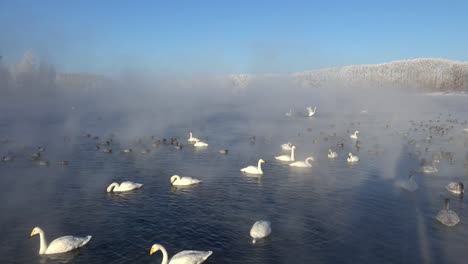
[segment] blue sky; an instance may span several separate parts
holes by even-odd
[[[64,71],[96,72],[110,74],[126,70],[143,70],[151,72],[188,73],[295,72],[303,70],[352,64],[362,64],[421,57],[435,57],[458,60],[468,60],[468,4],[463,1],[249,1],[43,1],[0,0],[0,7],[0,53],[8,64],[17,62],[26,50],[32,49],[38,57],[48,60]]]

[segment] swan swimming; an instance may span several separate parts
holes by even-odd
[[[120,185],[116,182],[111,183],[107,188],[107,192],[122,192],[131,191],[139,188],[142,187],[143,184],[131,182],[132,181],[124,181],[126,182],[122,182]]]
[[[288,117],[292,117],[292,109],[289,110],[289,111],[284,114]]]
[[[446,185],[446,187],[447,191],[451,192],[451,193],[459,195],[463,195],[464,193],[464,184],[461,182],[451,182]]]
[[[315,106],[312,110],[312,107],[309,106],[307,107],[306,108],[308,112],[308,117],[313,117],[316,113],[317,106],[316,108]]]
[[[194,145],[196,147],[207,147],[208,145],[207,143],[197,140]]]
[[[418,185],[417,184],[414,180],[413,177],[413,173],[410,173],[408,177],[408,180],[406,181],[401,182],[400,187],[410,192],[413,192],[417,190],[418,189]]]
[[[188,177],[181,177],[177,175],[173,175],[172,177],[171,175],[170,181],[173,186],[186,186],[200,183],[203,181],[194,178]]]
[[[328,158],[333,159],[338,157],[338,156],[337,152],[333,152],[330,148],[328,151]]]
[[[445,199],[444,202],[444,208],[436,215],[436,219],[443,224],[447,226],[454,226],[460,222],[460,220],[458,216],[454,211],[450,210],[449,209],[449,205],[450,199]]]
[[[289,164],[289,166],[296,167],[306,168],[307,167],[312,167],[312,164],[308,161],[312,161],[316,160],[312,157],[308,157],[304,160],[306,161],[297,161]]]
[[[432,166],[426,165],[421,167],[421,172],[426,173],[434,173],[438,172],[438,170],[435,165],[440,162],[439,160],[435,159],[432,162]]]
[[[293,145],[292,144],[288,142],[289,143],[282,144],[281,146],[282,150],[289,151],[290,151]]]
[[[355,139],[357,140],[358,138],[359,131],[356,130],[354,133],[355,134],[350,135],[350,138]]]
[[[253,166],[249,166],[241,169],[240,171],[247,174],[262,175],[263,173],[261,166],[262,163],[266,163],[265,162],[263,159],[259,159],[257,167]]]
[[[46,239],[45,234],[41,228],[36,227],[31,231],[30,237],[39,234],[40,238],[40,245],[39,254],[55,254],[68,252],[81,247],[85,245],[91,240],[92,236],[81,237],[67,236],[60,237],[54,240],[48,245]]]
[[[275,158],[276,160],[285,161],[295,161],[294,151],[296,147],[294,146],[291,147],[291,153],[289,157],[289,155],[285,155],[277,156]]]
[[[163,254],[163,258],[161,264],[201,264],[214,252],[210,251],[206,251],[186,250],[182,251],[176,254],[169,260],[168,254],[166,250],[162,245],[158,244],[154,244],[150,250],[150,255],[152,255],[160,250]]]
[[[271,223],[268,221],[256,221],[253,225],[250,231],[250,236],[253,238],[252,243],[255,244],[258,239],[261,239],[266,237],[270,235],[271,233]]]
[[[190,138],[189,136],[188,142],[191,143],[197,143],[195,142],[199,141],[199,139],[194,137],[193,136],[192,132],[189,132]]]
[[[359,161],[359,157],[354,155],[350,152],[348,155],[347,162],[352,163],[357,162]]]

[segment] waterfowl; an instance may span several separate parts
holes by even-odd
[[[337,152],[333,152],[330,148],[328,151],[328,158],[333,159],[338,157],[338,156]]]
[[[348,155],[347,162],[352,163],[357,162],[359,161],[359,157],[354,155],[350,152]]]
[[[40,227],[36,227],[31,231],[30,237],[39,234],[40,238],[40,245],[39,254],[55,254],[68,252],[73,250],[84,246],[91,240],[92,236],[89,235],[85,237],[81,237],[67,236],[60,237],[54,240],[49,244],[47,242],[44,231]]]
[[[312,110],[312,107],[308,106],[310,107],[306,107],[306,108],[308,112],[308,117],[311,117],[315,115],[316,113],[317,106],[316,108],[315,106]]]
[[[258,239],[261,239],[267,237],[271,234],[271,223],[268,221],[260,220],[262,221],[256,221],[251,228],[250,232],[250,236],[253,238],[252,243],[255,244]]]
[[[424,173],[434,173],[438,172],[438,170],[435,165],[440,162],[439,160],[435,159],[433,159],[432,164],[432,166],[426,165],[421,167],[421,172]]]
[[[263,159],[259,159],[257,167],[253,166],[249,166],[241,169],[240,171],[247,174],[260,175],[264,174],[263,173],[261,166],[262,163],[266,163],[265,162]]]
[[[446,187],[447,191],[451,192],[451,193],[459,195],[463,195],[464,193],[464,184],[461,182],[451,182],[446,185]]]
[[[291,153],[290,155],[286,155],[276,156],[275,158],[276,160],[285,161],[295,161],[294,151],[296,147],[294,146],[292,146],[291,149]]]
[[[449,207],[450,199],[445,199],[444,202],[444,208],[436,215],[436,219],[441,223],[447,226],[454,226],[460,222],[460,220],[458,216],[454,211],[450,210],[449,211]]]
[[[189,132],[189,137],[188,142],[191,143],[197,143],[195,142],[199,141],[199,139],[195,137],[194,138],[192,132]]]
[[[131,182],[132,181],[124,181],[126,182],[122,182],[120,185],[116,182],[111,183],[107,188],[107,192],[123,192],[130,191],[141,188],[143,184]]]
[[[228,149],[223,149],[219,150],[219,153],[222,154],[228,154]]]
[[[188,177],[181,177],[177,175],[173,175],[170,179],[171,184],[174,186],[186,186],[190,185],[197,184],[201,183],[203,181],[194,178]]]
[[[289,166],[296,167],[300,167],[304,168],[308,167],[312,167],[312,164],[308,161],[314,161],[314,158],[312,157],[308,157],[304,160],[306,161],[297,161],[289,164]]]
[[[355,139],[357,140],[358,138],[359,131],[356,130],[354,133],[355,134],[350,135],[350,138]]]
[[[166,250],[162,245],[158,244],[154,244],[150,250],[150,256],[157,252],[161,250],[163,257],[161,264],[200,264],[204,262],[212,253],[212,251],[206,251],[186,250],[182,251],[176,254],[169,260],[168,254]]]
[[[282,144],[281,146],[282,150],[289,151],[290,151],[293,145],[292,144],[288,142],[289,143]]]
[[[193,145],[196,147],[207,147],[208,145],[207,143],[197,140],[195,144]]]

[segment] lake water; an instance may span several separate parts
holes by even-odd
[[[444,187],[450,181],[467,181],[468,171],[465,167],[468,135],[462,131],[467,125],[462,124],[468,117],[467,96],[438,96],[418,100],[430,100],[434,106],[417,112],[397,114],[373,108],[364,113],[359,110],[336,112],[320,104],[317,116],[309,119],[299,112],[292,118],[284,117],[284,110],[250,112],[243,105],[213,106],[186,118],[191,122],[164,122],[164,126],[157,126],[162,119],[159,115],[142,115],[139,128],[130,126],[126,112],[91,112],[80,109],[62,114],[59,110],[43,119],[16,119],[4,113],[0,123],[0,141],[0,154],[13,153],[14,161],[0,163],[0,232],[0,263],[161,263],[161,253],[149,257],[149,249],[153,243],[164,244],[170,256],[184,249],[212,250],[213,254],[205,263],[465,263],[468,258],[468,213],[466,200],[448,194]],[[45,232],[49,242],[62,235],[93,236],[89,244],[79,250],[55,256],[38,256],[39,237],[27,238],[34,226],[40,226]],[[398,184],[407,179],[410,170],[418,170],[422,157],[430,162],[432,154],[441,151],[454,152],[454,160],[442,159],[438,174],[413,176],[420,188],[414,192],[403,191]],[[310,156],[316,157],[312,168],[304,169],[293,168],[274,160],[274,156],[285,154],[279,146],[286,142],[295,143],[297,160]],[[445,227],[434,219],[446,197],[451,198],[451,207],[462,221],[455,227]],[[249,230],[256,220],[269,220],[272,224],[272,235],[252,246]],[[144,183],[143,189],[123,194],[108,194],[105,189],[113,181],[120,182],[126,180]],[[168,179],[175,174],[201,179],[204,183],[188,188],[172,188]],[[265,159],[264,176],[260,178],[245,176],[238,170],[248,165],[255,165],[260,157]],[[170,143],[154,149],[151,145],[151,135],[159,138],[175,136],[185,144],[183,150],[176,150]],[[46,147],[43,156],[51,162],[47,167],[39,166],[29,158],[38,146]],[[198,150],[186,144],[189,131],[210,144],[206,150]],[[111,133],[115,133],[111,155],[96,150],[95,144],[108,138]],[[443,135],[433,133],[430,143],[424,139],[431,134],[425,124],[445,126],[448,131]],[[360,131],[360,149],[356,149],[349,136],[355,129]],[[357,164],[349,165],[345,157],[350,150],[361,158]],[[340,156],[334,160],[327,159],[327,151],[331,146]],[[120,149],[128,147],[134,150],[132,154],[120,154]],[[84,137],[84,133],[101,136],[100,140]],[[56,165],[58,160],[69,160],[69,166]],[[229,148],[228,156],[217,153],[221,148]],[[140,154],[142,148],[151,149],[149,154]],[[257,137],[254,144],[248,139],[252,136]],[[336,146],[343,141],[344,148]],[[418,125],[410,125],[413,119]]]

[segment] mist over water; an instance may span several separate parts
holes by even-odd
[[[410,93],[400,89],[382,89],[378,87],[346,87],[339,83],[323,88],[304,87],[288,77],[280,76],[258,78],[240,90],[234,90],[225,79],[204,76],[176,79],[143,74],[120,76],[104,87],[85,90],[36,87],[34,81],[13,91],[8,85],[8,95],[0,97],[0,155],[13,155],[13,161],[0,162],[0,184],[4,187],[0,195],[0,263],[159,263],[161,255],[148,256],[152,243],[162,243],[171,255],[184,249],[211,250],[215,252],[205,263],[464,263],[468,235],[466,201],[446,193],[445,186],[449,181],[465,181],[467,175],[466,162],[468,135],[463,133],[468,117],[467,97],[462,95],[432,96]],[[93,236],[89,244],[80,250],[55,256],[38,256],[39,238],[26,239],[34,226],[43,227],[49,242],[62,235]],[[418,174],[414,179],[420,188],[414,192],[403,191],[398,184],[407,179],[410,172],[418,170],[422,159],[430,162],[439,152],[452,152],[453,160],[441,159],[439,174],[431,175]],[[292,168],[273,159],[282,153],[279,145],[287,142],[295,143],[297,160],[316,157],[311,169]],[[451,207],[460,217],[461,223],[450,229],[434,220],[446,196],[452,199]],[[261,219],[272,221],[272,236],[252,246],[249,231],[252,224]],[[108,194],[105,190],[110,183],[127,180],[143,183],[142,189],[126,194]],[[175,174],[201,179],[204,183],[188,188],[172,188],[168,179]],[[260,157],[265,159],[264,176],[260,178],[245,176],[238,170],[248,165],[254,165]],[[184,146],[181,151],[169,144],[152,147],[154,139],[177,137]],[[200,151],[187,143],[188,132],[208,143],[209,147]],[[49,161],[49,166],[40,166],[30,157],[41,146],[46,148],[41,157]],[[110,139],[113,152],[109,154],[96,149],[96,145]],[[317,116],[310,118],[306,117],[305,106],[318,106]],[[359,155],[360,161],[352,166],[346,162],[348,152]],[[360,130],[359,149],[348,136],[356,130]],[[429,126],[441,126],[448,131],[442,135],[432,132]],[[326,155],[329,148],[338,152],[338,159],[330,160]],[[133,148],[132,154],[119,153],[122,148]],[[229,148],[229,155],[220,155],[217,150]],[[69,166],[57,165],[59,160],[69,160]],[[290,108],[294,117],[284,116]],[[141,154],[142,149],[150,149],[149,153]]]

